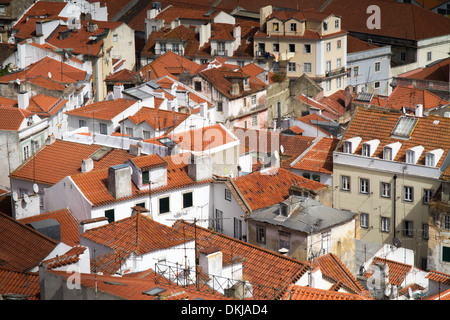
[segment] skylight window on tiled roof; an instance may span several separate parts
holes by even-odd
[[[373,97],[373,93],[361,92],[360,93],[359,92],[355,98],[356,101],[358,101],[370,103]]]
[[[155,296],[160,294],[166,291],[166,289],[158,287],[153,287],[155,288],[152,288],[148,290],[141,292],[144,294],[151,296]]]
[[[403,116],[401,117],[400,117],[395,126],[391,134],[392,137],[397,138],[404,138],[409,139],[418,121],[418,119],[416,118]]]

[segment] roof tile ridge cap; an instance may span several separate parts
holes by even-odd
[[[248,216],[252,213],[253,210],[252,209],[240,191],[238,187],[235,183],[233,179],[230,179],[226,182],[229,182],[238,195],[248,211],[245,215]]]

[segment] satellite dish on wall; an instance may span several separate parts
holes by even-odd
[[[398,248],[401,247],[402,244],[400,239],[398,237],[394,237],[393,240],[393,245]]]
[[[17,192],[13,192],[12,195],[12,197],[14,201],[18,201],[18,196]]]
[[[23,200],[25,203],[29,203],[29,198],[27,194],[24,194],[23,199]]]
[[[33,185],[33,190],[36,194],[37,193],[39,192],[39,188],[37,184],[35,182]]]

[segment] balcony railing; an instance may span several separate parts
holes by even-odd
[[[216,56],[228,56],[228,50],[214,50],[213,55]]]
[[[331,77],[344,74],[346,73],[346,71],[345,67],[339,67],[341,68],[337,68],[329,71],[326,71],[326,77]]]

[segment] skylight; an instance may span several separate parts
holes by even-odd
[[[396,137],[403,138],[409,138],[412,132],[416,125],[418,120],[417,118],[401,116],[399,119],[391,134]]]
[[[142,294],[145,294],[151,296],[155,296],[160,294],[165,291],[166,291],[166,289],[158,287],[153,287],[155,288],[152,288],[148,290],[142,292]]]

